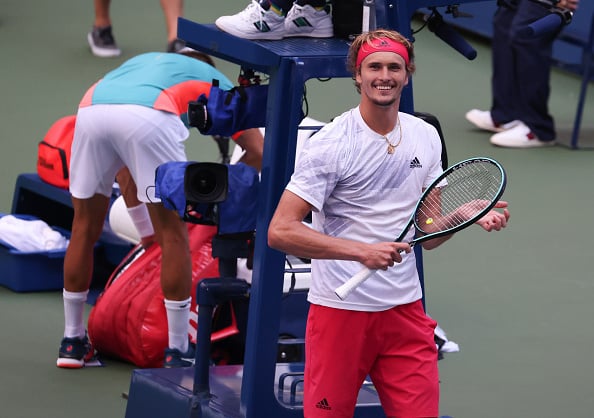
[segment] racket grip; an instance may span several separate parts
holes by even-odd
[[[366,280],[372,275],[374,271],[367,268],[363,268],[363,269],[353,276],[346,282],[334,290],[339,299],[344,300],[352,291]]]

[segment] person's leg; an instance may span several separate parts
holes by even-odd
[[[308,418],[320,418],[324,417],[349,418],[353,416],[358,394],[362,384],[376,357],[377,351],[375,346],[368,341],[368,329],[375,313],[343,310],[316,305],[310,305],[306,328],[306,344],[303,404],[304,416]]]
[[[370,375],[379,396],[384,411],[388,417],[437,417],[439,410],[439,396],[438,355],[434,337],[436,322],[425,314],[421,301],[395,307],[389,310],[377,313],[373,326],[368,330],[371,337],[368,343],[377,346],[379,353]]]
[[[109,206],[109,197],[97,194],[88,199],[82,199],[72,198],[74,213],[70,242],[67,249],[64,261],[64,287],[67,291],[74,292],[79,292],[88,290],[93,272],[93,261],[94,247],[102,232],[104,220]]]
[[[86,329],[84,321],[84,308],[93,272],[94,247],[101,234],[109,203],[109,197],[97,194],[89,199],[72,199],[74,211],[74,215],[70,240],[64,259],[64,288],[63,293],[64,315],[64,337],[62,341],[57,362],[57,367],[70,368],[80,368],[93,354],[92,348],[86,336]]]
[[[160,0],[160,4],[165,18],[167,38],[167,52],[177,52],[185,47],[185,43],[177,37],[177,29],[178,17],[183,17],[184,13],[184,5],[183,0]]]
[[[515,107],[518,93],[516,86],[516,70],[515,57],[510,46],[510,32],[511,22],[516,12],[516,0],[509,0],[501,3],[494,14],[493,23],[493,32],[491,53],[492,57],[491,92],[492,96],[490,110],[472,109],[465,114],[466,119],[477,127],[481,129],[493,132],[503,132],[518,125]]]
[[[286,16],[286,15],[291,8],[293,4],[293,0],[259,0],[259,4],[266,10],[272,9],[274,11],[278,14],[282,16]]]
[[[110,10],[110,6],[111,0],[94,0],[94,11],[95,15],[94,22],[94,27],[99,28],[103,28],[111,26]]]
[[[155,230],[156,239],[162,249],[161,284],[167,316],[168,330],[168,349],[166,353],[165,366],[177,366],[177,363],[172,364],[166,357],[173,351],[177,350],[177,355],[182,355],[189,352],[189,340],[188,335],[191,303],[192,271],[192,260],[189,248],[189,239],[186,225],[175,211],[166,209],[160,204],[147,204]]]
[[[102,111],[110,106],[91,106],[78,109],[69,168],[70,172],[69,185],[74,211],[70,241],[64,258],[64,289],[63,294],[65,321],[64,337],[61,343],[57,363],[58,367],[75,368],[83,367],[85,360],[94,353],[86,335],[84,321],[84,306],[92,276],[94,247],[102,232],[112,190],[114,176],[121,164],[110,148],[104,146],[104,139],[113,136],[110,130],[113,125],[102,122],[107,119]]]
[[[526,124],[535,135],[542,141],[550,141],[555,139],[555,129],[553,119],[549,112],[548,105],[550,93],[550,81],[552,54],[552,48],[556,33],[549,34],[531,38],[516,36],[519,30],[550,13],[547,8],[528,0],[522,0],[511,24],[511,35],[510,46],[514,53],[516,76],[516,88],[518,93],[515,98],[518,104],[517,109],[517,118]]]
[[[492,75],[491,82],[492,98],[491,115],[495,125],[501,125],[518,119],[516,107],[519,93],[517,86],[517,70],[518,66],[516,55],[510,45],[510,37],[511,23],[517,11],[505,5],[498,7],[493,20],[492,57]]]
[[[167,35],[167,41],[170,42],[177,38],[177,23],[178,17],[183,17],[183,0],[160,0],[161,7],[163,11],[165,19]]]
[[[110,15],[110,0],[94,0],[94,10],[95,16],[92,30],[88,34],[87,39],[92,52],[95,56],[102,57],[114,57],[118,56],[122,53],[118,48],[112,33],[112,26]]]
[[[167,315],[169,338],[168,347],[165,353],[165,367],[172,367],[190,365],[186,361],[190,354],[193,361],[193,353],[188,348],[188,340],[192,279],[192,264],[187,227],[175,211],[166,209],[155,195],[155,173],[157,168],[166,162],[187,160],[184,147],[184,142],[190,133],[178,116],[168,113],[140,106],[127,106],[127,122],[132,130],[126,141],[119,149],[119,153],[130,172],[138,190],[137,198],[147,204],[156,239],[162,250],[161,269],[161,284]]]
[[[175,211],[167,209],[161,204],[152,204],[147,204],[152,221],[153,220],[157,241],[162,249],[162,257],[161,282],[164,297],[167,299],[181,301],[190,297],[191,285],[191,262],[187,229],[187,226]]]

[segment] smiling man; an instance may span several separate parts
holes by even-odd
[[[404,228],[421,194],[441,173],[441,141],[435,128],[419,118],[399,111],[401,94],[415,69],[412,43],[395,31],[378,30],[359,35],[351,45],[347,59],[357,90],[361,96],[359,106],[347,111],[325,126],[304,144],[293,175],[283,194],[269,227],[268,240],[270,246],[290,254],[312,259],[311,284],[308,297],[310,307],[306,332],[306,356],[304,384],[304,417],[349,418],[353,416],[359,390],[366,376],[370,375],[387,417],[438,417],[439,385],[434,329],[437,323],[425,314],[422,304],[422,294],[414,253],[407,242],[413,239],[414,230],[400,243],[392,241]],[[333,291],[360,270],[362,265],[376,272],[343,301]],[[505,226],[510,213],[504,208],[503,212],[491,211],[477,223],[486,229],[492,221],[500,229]],[[425,241],[424,248],[434,248],[449,237]],[[301,220],[312,211],[313,228],[306,227]]]

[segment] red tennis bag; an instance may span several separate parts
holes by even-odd
[[[61,118],[54,122],[45,135],[43,140],[39,142],[38,147],[37,172],[40,178],[44,181],[50,184],[67,190],[69,186],[69,168],[72,144],[76,119],[76,115],[70,115]]]
[[[161,248],[156,244],[145,250],[136,246],[109,278],[104,290],[91,310],[88,322],[88,330],[91,341],[99,353],[103,356],[117,358],[130,362],[142,368],[153,368],[162,367],[164,351],[168,344],[167,320],[160,283],[161,259]],[[195,299],[197,283],[203,278],[218,277],[218,261],[212,258],[212,238],[216,232],[216,227],[200,225],[188,224],[193,265],[192,272],[192,313],[188,327],[190,335],[195,336],[197,327],[197,311]]]

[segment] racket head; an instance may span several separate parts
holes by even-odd
[[[413,222],[417,230],[423,235],[413,241],[419,242],[456,232],[470,225],[479,219],[492,209],[503,194],[507,182],[507,178],[504,168],[496,161],[486,157],[475,157],[460,162],[450,167],[441,174],[424,192],[416,206],[413,217]]]

